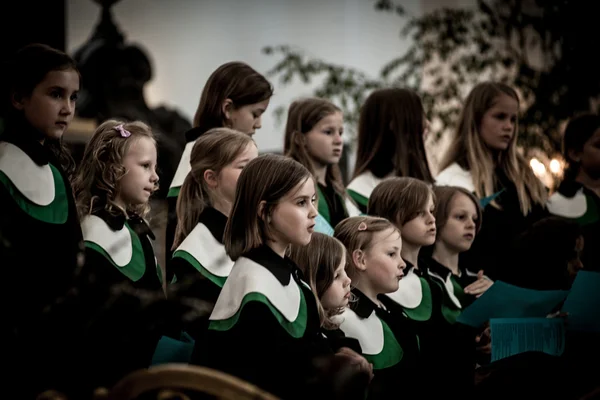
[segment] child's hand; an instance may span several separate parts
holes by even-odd
[[[481,334],[476,336],[475,341],[477,346],[476,349],[479,352],[483,354],[491,354],[491,329],[488,322],[485,328]]]
[[[490,287],[491,287],[494,282],[490,279],[484,275],[484,271],[480,270],[477,276],[477,280],[466,287],[465,286],[464,293],[473,295],[478,298]]]
[[[336,354],[336,356],[340,356],[348,359],[348,362],[353,365],[356,365],[361,371],[366,372],[369,376],[370,381],[373,377],[373,366],[361,355],[357,353],[351,349],[347,347],[341,347]]]
[[[554,313],[552,313],[547,315],[546,318],[562,318],[566,319],[567,318],[569,314],[566,312],[558,311]]]

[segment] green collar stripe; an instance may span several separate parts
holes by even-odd
[[[368,205],[368,198],[356,192],[351,189],[347,189],[347,192],[350,197],[357,203],[362,206],[367,207]]]
[[[577,223],[583,226],[586,225],[592,224],[596,222],[600,219],[600,211],[598,210],[598,206],[595,201],[591,196],[586,194],[586,210],[585,214],[580,217],[576,219]]]
[[[167,194],[167,197],[173,197],[177,198],[179,195],[181,188],[182,187],[173,187],[171,188],[170,188]]]
[[[327,204],[327,202],[319,186],[317,184],[318,202],[318,212],[329,224],[330,222],[330,217],[329,208]]]
[[[22,210],[34,219],[51,224],[63,224],[67,221],[69,213],[66,186],[60,173],[53,165],[49,164],[53,176],[55,189],[55,196],[52,202],[45,206],[41,206],[34,203],[27,199],[14,185],[8,177],[0,170],[0,180],[7,189],[11,196]]]
[[[138,237],[127,224],[125,224],[131,236],[132,252],[132,257],[128,264],[122,267],[115,264],[108,252],[96,243],[89,241],[85,241],[85,246],[103,255],[112,265],[133,282],[135,282],[142,278],[146,270],[145,256],[141,242]]]
[[[403,357],[403,350],[388,325],[384,321],[380,319],[382,325],[384,338],[384,346],[380,353],[375,355],[363,354],[365,358],[372,364],[374,370],[379,370],[392,367],[400,362]]]
[[[432,296],[431,293],[431,289],[427,280],[421,277],[418,277],[421,283],[422,293],[422,298],[420,303],[417,307],[413,308],[409,308],[403,307],[403,309],[407,315],[411,320],[420,321],[427,321],[431,318],[433,306]]]
[[[237,312],[231,317],[225,320],[211,320],[209,324],[209,329],[219,331],[227,331],[233,328],[237,322],[245,304],[254,301],[260,302],[266,305],[270,310],[281,326],[283,328],[294,338],[299,338],[303,336],[306,330],[307,322],[307,308],[306,303],[302,289],[300,287],[300,308],[296,320],[292,322],[288,321],[271,303],[265,295],[257,292],[252,292],[245,295]]]
[[[213,274],[201,265],[191,254],[184,250],[178,250],[173,253],[173,258],[178,257],[186,261],[191,265],[203,276],[211,281],[219,287],[222,288],[226,281],[227,277],[223,277],[217,276]]]

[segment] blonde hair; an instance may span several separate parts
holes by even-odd
[[[234,161],[250,144],[255,145],[251,137],[240,132],[227,128],[215,128],[208,131],[197,140],[192,148],[190,160],[191,170],[186,177],[180,191],[177,201],[177,225],[172,250],[176,249],[196,226],[200,216],[204,209],[213,203],[211,191],[204,178],[205,171],[211,169],[218,175],[221,170]]]
[[[541,181],[536,177],[525,159],[517,150],[517,135],[518,119],[515,125],[515,132],[506,151],[499,152],[496,159],[481,138],[481,124],[485,113],[493,107],[500,95],[507,95],[519,103],[517,92],[509,86],[498,82],[484,82],[475,86],[467,97],[459,121],[456,135],[440,165],[441,171],[456,162],[471,173],[476,194],[478,198],[489,197],[497,191],[495,185],[495,168],[500,167],[508,179],[515,184],[522,213],[526,215],[530,212],[534,204],[545,205],[547,193]],[[495,207],[499,207],[496,202],[491,202]]]
[[[347,253],[343,244],[338,240],[333,237],[315,231],[312,235],[311,242],[307,245],[291,245],[289,251],[289,257],[302,271],[317,299],[317,304],[321,325],[327,329],[336,329],[340,325],[331,320],[333,316],[341,314],[345,308],[340,308],[325,310],[320,300],[332,284],[335,278],[335,273]],[[348,257],[346,257],[346,265],[348,262]]]
[[[302,164],[315,176],[313,165],[311,160],[311,156],[307,151],[302,137],[309,132],[324,118],[337,112],[341,113],[341,109],[329,101],[321,98],[307,98],[299,100],[293,102],[289,108],[284,140],[284,154],[294,159]],[[345,196],[345,188],[340,169],[338,164],[327,166],[326,173],[326,179],[330,181],[335,191],[344,198]]]
[[[391,221],[399,227],[412,220],[426,207],[430,195],[435,205],[436,200],[434,192],[429,184],[417,179],[406,177],[392,177],[384,180],[375,187],[369,199],[368,206],[368,213],[371,215],[385,218]]]
[[[129,207],[125,210],[115,203],[119,192],[119,183],[126,173],[123,161],[131,145],[136,141],[144,137],[152,140],[156,144],[151,128],[141,121],[127,122],[112,120],[107,120],[99,126],[86,146],[82,160],[73,182],[73,188],[76,205],[80,218],[103,209],[113,215],[120,215],[132,212],[143,218],[149,213],[150,207],[148,203]],[[124,137],[116,128],[120,125],[132,135]],[[157,183],[154,189],[158,189]]]
[[[376,233],[391,229],[400,235],[400,232],[394,224],[385,218],[366,216],[348,217],[335,226],[334,237],[337,239],[345,246],[348,252],[347,272],[351,280],[355,281],[358,277],[358,270],[354,262],[352,255],[355,250],[367,251],[372,246],[373,238]]]
[[[462,194],[469,198],[474,204],[476,209],[477,219],[475,223],[475,232],[478,233],[482,224],[482,209],[476,197],[470,192],[462,187],[448,186],[439,186],[434,187],[434,191],[436,199],[436,209],[435,213],[436,225],[436,229],[438,233],[444,228],[450,216],[450,208],[452,201],[457,194]]]
[[[282,199],[299,185],[305,182],[312,177],[309,171],[298,162],[288,157],[272,154],[264,154],[249,162],[240,175],[237,185],[235,198],[229,218],[224,233],[224,244],[228,255],[234,261],[252,249],[265,244],[270,233],[267,225],[264,221],[269,217]],[[264,201],[265,205],[260,216],[258,215],[260,203]]]

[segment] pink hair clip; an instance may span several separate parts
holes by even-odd
[[[367,229],[367,225],[364,221],[360,223],[358,227],[358,231],[366,231]]]
[[[127,130],[123,127],[123,124],[118,124],[114,129],[119,132],[122,137],[126,138],[131,136],[131,132]]]

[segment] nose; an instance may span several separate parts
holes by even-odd
[[[61,109],[61,113],[64,115],[70,115],[74,114],[76,104],[75,101],[71,100],[70,98],[66,98]]]
[[[338,132],[337,131],[334,135],[334,144],[342,144],[343,140],[342,139],[342,135]]]
[[[346,278],[344,282],[344,287],[346,287],[350,286],[351,282],[351,280],[347,275]]]
[[[309,213],[308,217],[312,219],[316,218],[316,217],[318,213],[314,203],[311,202],[310,204]]]
[[[474,220],[469,218],[467,219],[467,223],[466,225],[467,229],[470,229],[475,227],[476,225]]]
[[[259,116],[256,120],[254,124],[254,129],[260,129],[262,126],[262,116]]]
[[[511,120],[505,120],[505,122],[503,126],[504,130],[507,131],[511,132],[514,130],[515,126],[515,122]]]
[[[154,184],[158,183],[159,179],[159,177],[156,171],[157,170],[153,170],[151,177],[151,182]]]
[[[436,220],[434,216],[431,212],[428,212],[427,215],[427,223],[428,225],[435,224]]]
[[[404,270],[406,268],[406,264],[404,260],[400,257],[400,261],[398,265],[398,269],[400,270]]]

